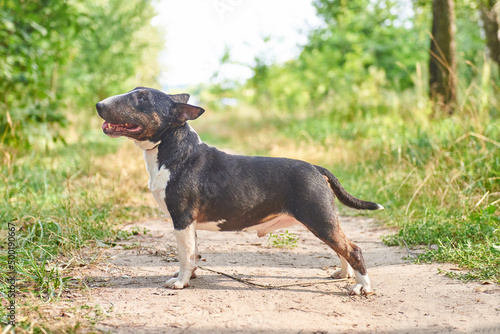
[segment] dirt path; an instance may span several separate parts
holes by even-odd
[[[342,225],[348,237],[362,247],[376,293],[368,297],[351,297],[346,294],[349,282],[318,283],[326,280],[339,262],[334,253],[305,229],[298,227],[288,230],[300,237],[297,249],[285,250],[267,247],[267,237],[259,239],[255,233],[229,232],[221,233],[198,231],[199,249],[202,256],[201,266],[263,284],[280,285],[299,282],[317,282],[313,285],[268,289],[254,287],[210,271],[198,269],[198,278],[191,281],[191,287],[183,290],[162,289],[165,278],[176,270],[174,241],[171,224],[160,221],[150,221],[132,226],[146,227],[149,231],[146,235],[137,235],[128,240],[128,244],[141,244],[138,248],[126,249],[120,246],[110,249],[108,261],[82,274],[90,279],[92,299],[110,315],[96,325],[98,329],[115,333],[358,333],[406,333],[477,332],[500,333],[500,286],[465,283],[450,279],[438,273],[438,268],[449,269],[452,265],[415,265],[403,259],[407,254],[405,250],[387,247],[381,243],[380,236],[388,231],[376,227],[369,220],[360,218],[342,218]]]

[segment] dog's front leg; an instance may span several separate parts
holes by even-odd
[[[164,286],[173,289],[180,289],[189,286],[189,281],[193,274],[196,268],[197,251],[196,240],[196,224],[193,223],[184,229],[180,230],[173,230],[177,241],[179,261],[180,263],[180,269],[176,277],[167,280]]]
[[[331,277],[337,279],[352,278],[355,276],[354,271],[350,265],[346,260],[345,258],[338,254],[341,264],[341,268],[336,270],[332,273]]]
[[[195,232],[195,244],[196,260],[199,260],[201,258],[199,254],[198,249],[197,236]],[[196,266],[194,271],[193,269],[193,271],[191,276],[191,280],[193,278],[197,278],[195,271],[197,268]],[[172,277],[176,278],[177,277],[179,276],[180,270],[179,270],[175,272]]]

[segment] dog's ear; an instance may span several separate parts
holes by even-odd
[[[173,109],[178,121],[182,123],[183,123],[189,120],[193,120],[197,118],[204,113],[205,110],[199,107],[191,105],[184,103],[176,103]]]
[[[187,103],[189,99],[190,95],[186,93],[182,93],[184,94],[169,95],[169,96],[174,102],[179,103]]]

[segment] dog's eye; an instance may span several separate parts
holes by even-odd
[[[144,102],[145,100],[146,99],[142,96],[139,96],[138,98],[138,102]]]

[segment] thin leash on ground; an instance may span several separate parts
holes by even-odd
[[[219,271],[205,267],[198,266],[198,268],[207,271],[219,274],[237,281],[248,285],[266,289],[277,289],[295,286],[310,286],[318,284],[326,284],[330,283],[347,282],[352,280],[350,279],[333,279],[325,280],[310,282],[301,282],[286,284],[279,285],[265,284],[261,284],[249,281],[249,279],[243,279],[229,274],[224,272]]]

